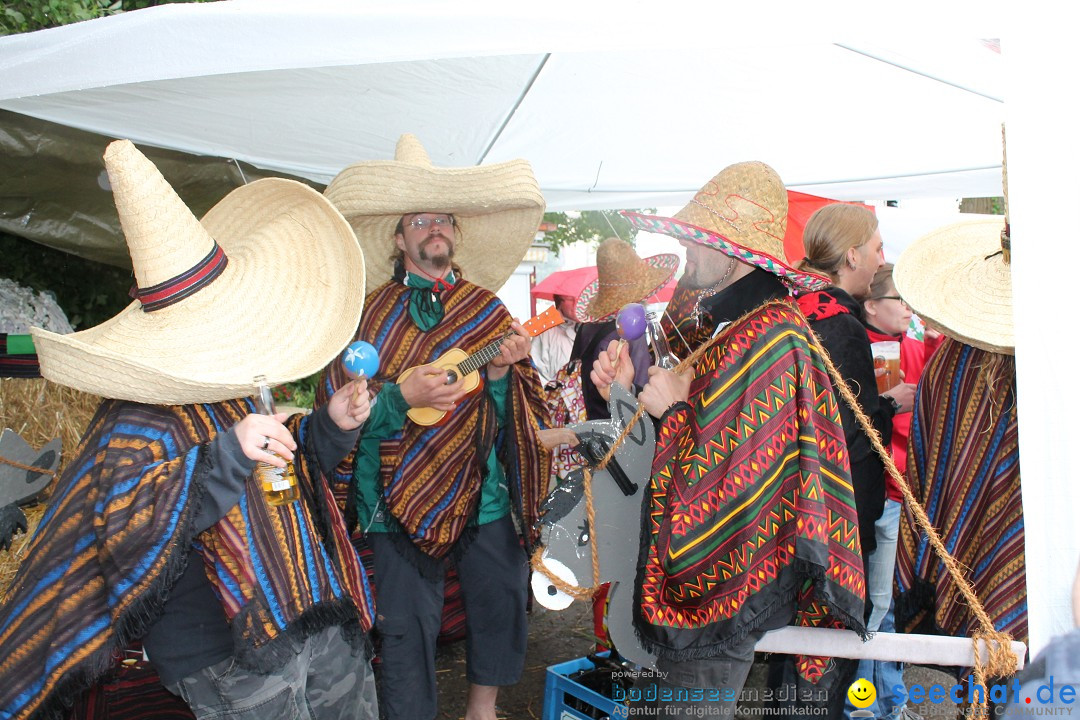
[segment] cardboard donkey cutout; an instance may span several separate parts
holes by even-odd
[[[641,647],[633,627],[634,585],[640,540],[642,500],[649,479],[655,448],[655,432],[651,418],[644,413],[617,449],[615,455],[603,470],[592,470],[592,487],[595,527],[590,527],[587,515],[583,470],[574,470],[566,481],[550,493],[542,506],[541,541],[545,547],[543,558],[548,572],[570,585],[587,588],[593,582],[592,555],[594,548],[598,556],[600,583],[610,581],[612,586],[608,596],[607,621],[609,635],[619,653],[625,658],[644,667],[652,667],[654,657]],[[570,427],[580,439],[578,449],[592,468],[604,458],[633,418],[638,408],[638,401],[619,384],[614,384],[608,404],[611,419],[590,421]],[[574,598],[562,592],[542,573],[533,573],[532,588],[538,603],[549,609],[561,610],[569,606]]]
[[[61,440],[57,437],[39,451],[34,450],[17,432],[5,428],[0,436],[0,550],[8,549],[15,535],[28,529],[27,519],[20,506],[31,504],[39,498],[53,478],[53,474],[60,461]]]

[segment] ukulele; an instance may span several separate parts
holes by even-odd
[[[482,380],[477,370],[498,356],[502,342],[516,333],[512,331],[495,340],[471,355],[458,348],[453,348],[428,364],[447,370],[447,385],[462,379],[466,390],[466,397],[476,393],[482,387]],[[534,337],[547,330],[563,323],[564,318],[555,306],[523,323],[524,332],[530,337]],[[427,426],[437,425],[444,421],[449,412],[425,407],[414,407],[407,410],[407,417],[418,425]],[[413,366],[402,372],[396,382],[400,384],[420,366]]]

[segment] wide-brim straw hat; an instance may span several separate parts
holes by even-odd
[[[1005,224],[1004,216],[987,216],[986,218],[953,224],[939,228],[916,240],[903,251],[893,270],[893,281],[899,294],[918,316],[951,337],[978,348],[1004,354],[1013,354],[1015,349],[1011,273],[1007,255],[1003,251],[1002,234]]]
[[[671,279],[678,267],[679,257],[674,254],[660,254],[641,259],[630,244],[618,238],[609,238],[600,245],[597,252],[597,278],[584,288],[576,299],[574,311],[577,320],[583,322],[598,322],[612,319],[625,304],[643,301],[656,293]]]
[[[394,160],[361,162],[345,168],[328,185],[324,194],[350,222],[365,252],[368,287],[374,289],[393,277],[393,259],[398,250],[394,236],[395,227],[404,214],[424,212],[453,214],[456,221],[454,263],[460,267],[466,280],[496,293],[517,268],[536,236],[545,208],[545,201],[528,162],[521,159],[490,165],[455,168],[433,167],[426,151],[414,135],[403,134],[397,144]]]
[[[32,332],[45,379],[105,397],[155,404],[211,403],[254,394],[257,375],[274,385],[303,378],[322,369],[350,342],[360,319],[364,297],[364,257],[349,224],[321,194],[298,182],[274,178],[260,180],[232,191],[199,222],[156,168],[133,144],[125,140],[109,144],[104,160],[138,284],[137,299],[115,317],[95,327],[64,336],[33,327]]]
[[[786,263],[783,240],[786,232],[788,210],[787,191],[777,173],[765,163],[752,161],[734,164],[724,169],[705,185],[686,206],[672,218],[627,212],[623,213],[634,226],[641,230],[666,234],[680,240],[687,240],[716,249],[736,259],[774,274],[798,292],[822,289],[832,283],[827,277],[797,270]]]

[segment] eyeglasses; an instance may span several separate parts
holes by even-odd
[[[409,221],[408,225],[415,229],[423,231],[432,226],[447,227],[453,227],[455,224],[453,217],[448,215],[437,215],[430,217],[416,217]]]
[[[891,299],[899,301],[904,304],[907,305],[906,301],[900,296],[879,296],[881,297],[871,298],[872,300],[876,300]]]

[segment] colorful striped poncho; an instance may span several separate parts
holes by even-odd
[[[202,497],[209,468],[203,446],[255,409],[248,399],[203,405],[155,406],[106,399],[93,417],[74,458],[62,475],[9,592],[0,605],[0,718],[55,716],[82,690],[92,685],[112,667],[113,654],[144,634],[161,615],[171,587],[184,571],[192,542],[202,552],[210,581],[219,594],[232,628],[239,663],[265,673],[292,656],[287,635],[303,637],[335,623],[364,633],[371,627],[372,599],[342,519],[314,458],[298,450],[295,463],[302,494],[300,502],[270,508],[256,479],[249,477],[242,501],[214,526],[196,536],[192,525]],[[295,415],[287,424],[301,448],[307,447],[307,419]]]
[[[678,404],[664,416],[659,429],[651,482],[647,493],[644,539],[638,577],[639,607],[638,628],[645,642],[660,656],[678,660],[709,657],[741,640],[778,612],[797,605],[796,624],[829,627],[847,626],[862,633],[865,586],[854,501],[838,407],[821,355],[810,343],[807,322],[789,300],[770,302],[729,325],[699,360],[690,389],[690,404]],[[798,666],[802,676],[814,682],[825,671],[825,659],[803,657]]]
[[[947,338],[927,362],[918,389],[909,438],[907,480],[951,554],[967,572],[967,577],[997,630],[1009,633],[1016,640],[1028,642],[1023,510],[1021,496],[1014,358],[975,348]],[[943,564],[920,531],[910,522],[902,521],[897,556],[897,626],[910,632],[932,632],[966,637],[979,627]]]
[[[480,391],[461,401],[442,425],[422,426],[407,420],[401,431],[380,443],[380,480],[387,509],[405,530],[415,547],[434,559],[445,557],[460,538],[479,498],[486,459],[495,443],[498,424],[485,392]],[[368,388],[376,392],[383,382],[396,382],[400,373],[412,367],[428,364],[456,347],[472,354],[510,331],[511,317],[503,304],[490,292],[461,279],[442,294],[444,317],[432,330],[423,331],[411,320],[408,305],[414,289],[392,280],[366,297],[364,314],[355,337],[372,343],[379,351],[380,367]],[[539,516],[539,504],[545,495],[552,455],[541,447],[536,432],[547,411],[538,374],[530,362],[519,362],[510,368],[509,415],[499,453],[510,487],[511,500],[525,528],[533,528]],[[318,396],[326,397],[348,380],[340,359],[332,363]],[[352,483],[355,457],[352,453],[337,468],[335,479],[344,486]]]

